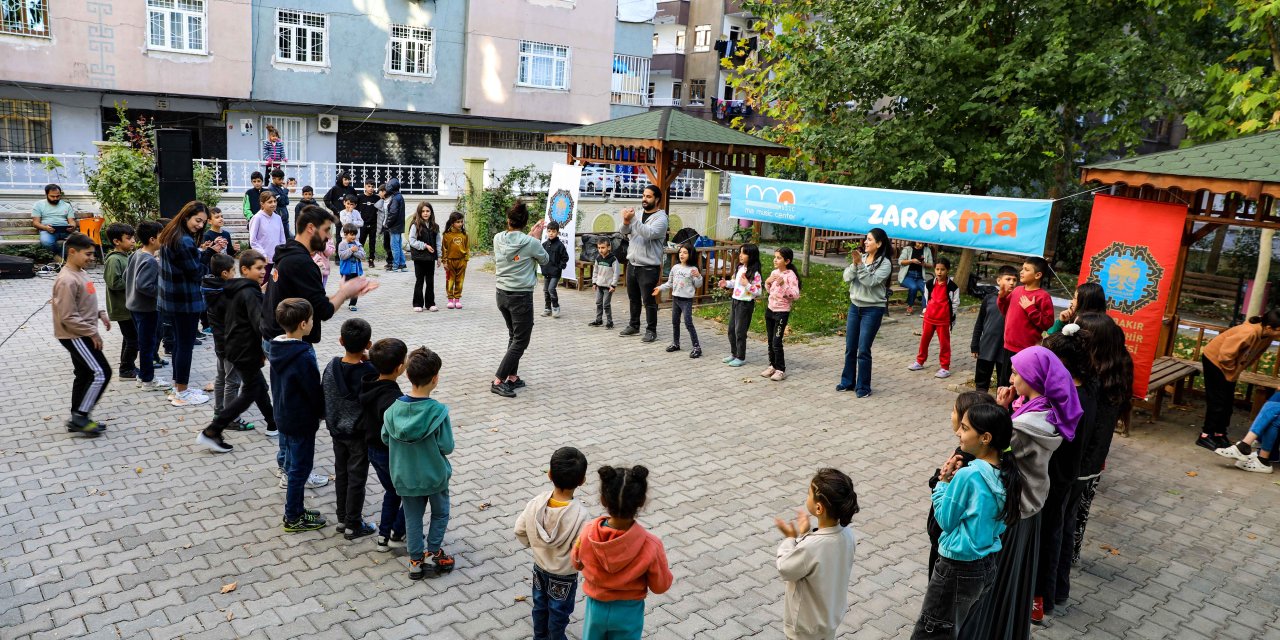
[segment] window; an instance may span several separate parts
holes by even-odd
[[[652,37],[652,49],[656,51],[659,45],[659,35],[655,32]]]
[[[711,32],[709,25],[700,25],[695,28],[695,36],[694,51],[709,51],[711,46],[710,37]]]
[[[507,130],[467,128],[453,126],[449,128],[449,145],[454,146],[466,146],[524,150],[563,152],[564,148],[563,144],[552,144],[544,142],[544,134],[539,132]]]
[[[327,15],[296,11],[277,10],[277,60],[283,62],[321,66],[327,64]]]
[[[45,102],[8,99],[0,99],[0,152],[13,153],[52,153],[50,104]]]
[[[148,21],[147,26],[147,49],[201,53],[206,53],[204,28],[205,20],[205,9],[204,0],[147,0]]]
[[[729,27],[729,38],[731,41],[735,41],[741,38],[741,26],[734,25]]]
[[[647,91],[647,98],[651,104],[655,96],[656,88],[656,84],[652,82],[648,84]]]
[[[0,32],[23,35],[49,36],[47,0],[0,0]]]
[[[690,90],[689,105],[698,105],[705,104],[706,98],[706,88],[707,82],[704,78],[703,80],[691,80],[690,85]]]
[[[261,142],[267,140],[266,125],[272,125],[277,129],[285,146],[286,156],[290,162],[299,162],[305,159],[306,124],[304,118],[272,116],[263,116],[261,120],[259,149],[261,153]]]
[[[683,29],[676,31],[675,38],[675,47],[678,53],[684,53],[685,41],[685,31]]]
[[[433,31],[427,28],[392,25],[388,54],[387,67],[388,72],[393,73],[420,76],[431,76],[434,72],[432,63],[433,41]]]
[[[673,83],[672,88],[671,97],[674,105],[678,106],[680,102],[682,94],[682,83],[678,81]]]
[[[613,64],[611,104],[638,106],[647,106],[647,88],[651,86],[648,82],[650,66],[650,59],[636,56],[615,54]]]
[[[517,84],[523,86],[564,90],[569,89],[569,47],[526,41],[521,41]]]

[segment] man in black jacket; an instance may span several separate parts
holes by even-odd
[[[314,345],[321,340],[321,322],[332,317],[336,308],[352,296],[362,296],[376,289],[379,284],[362,277],[344,281],[336,293],[331,296],[326,295],[319,268],[312,259],[311,254],[324,250],[332,231],[333,217],[318,205],[303,209],[298,218],[298,231],[294,238],[277,248],[274,257],[274,267],[267,285],[265,302],[261,310],[261,330],[265,343],[284,333],[276,319],[274,311],[281,301],[294,297],[306,299],[313,307],[313,327],[304,340]],[[269,343],[263,347],[270,350]]]

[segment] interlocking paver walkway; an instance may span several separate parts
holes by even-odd
[[[954,394],[945,387],[973,375],[963,352],[951,382],[904,370],[915,350],[914,321],[886,324],[876,345],[875,395],[866,400],[833,390],[842,356],[841,337],[788,346],[789,380],[777,384],[755,376],[765,363],[764,343],[751,341],[748,366],[734,370],[718,363],[727,346],[722,328],[700,324],[707,355],[701,362],[662,352],[671,333],[664,310],[659,342],[651,345],[585,326],[592,313],[589,294],[565,291],[561,319],[539,318],[521,372],[531,385],[513,401],[490,394],[486,386],[506,342],[493,302],[493,279],[476,260],[468,277],[464,311],[410,312],[410,274],[382,275],[383,289],[361,300],[359,315],[372,322],[375,338],[393,336],[440,351],[445,362],[437,397],[451,407],[457,440],[447,547],[459,560],[453,574],[416,584],[406,579],[402,546],[393,554],[376,553],[371,538],[349,544],[331,529],[289,536],[279,530],[283,493],[275,487],[273,443],[258,434],[230,433],[234,454],[218,456],[193,447],[194,432],[211,417],[211,406],[183,410],[116,380],[97,413],[112,423],[108,436],[95,440],[74,439],[62,429],[71,379],[68,357],[49,334],[48,279],[0,282],[0,390],[0,602],[0,638],[408,638],[517,638],[529,636],[529,555],[509,533],[524,502],[546,486],[545,464],[554,448],[571,443],[585,451],[594,468],[580,497],[595,505],[595,464],[643,463],[651,467],[651,498],[640,520],[665,541],[676,580],[671,592],[648,599],[646,635],[657,638],[781,638],[782,585],[773,567],[774,516],[791,514],[804,499],[807,478],[820,466],[837,466],[855,478],[863,510],[854,520],[860,541],[843,638],[908,637],[925,588],[927,477],[954,446],[947,421]],[[1073,572],[1073,600],[1036,638],[1279,638],[1280,586],[1276,476],[1245,475],[1191,444],[1198,411],[1171,410],[1160,425],[1137,424],[1134,438],[1117,438],[1094,510],[1081,563]],[[214,374],[211,341],[196,349],[193,383],[203,385]],[[337,325],[351,313],[340,310],[317,351],[322,362],[338,352]],[[317,447],[317,469],[331,474],[334,459],[324,430]],[[332,515],[332,486],[308,493],[308,503]],[[364,513],[374,519],[382,491],[372,477]],[[965,314],[955,332],[965,337],[975,315]],[[118,354],[119,334],[106,336],[108,354]],[[580,604],[570,634],[581,629]]]

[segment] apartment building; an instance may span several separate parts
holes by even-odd
[[[652,45],[653,53],[649,89],[650,101],[653,106],[671,106],[706,119],[728,120],[740,116],[746,117],[749,124],[757,118],[739,98],[728,81],[733,71],[722,68],[721,59],[728,58],[732,62],[740,62],[756,48],[757,36],[751,29],[753,16],[741,7],[739,0],[659,0]]]

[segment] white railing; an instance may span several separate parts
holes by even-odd
[[[593,170],[589,168],[583,174],[580,180],[580,194],[585,197],[602,197],[639,198],[643,193],[644,188],[650,184],[648,177],[640,172],[634,173]],[[672,200],[700,200],[704,199],[705,179],[687,170],[676,177],[668,189],[668,197]]]
[[[335,183],[337,175],[343,171],[348,172],[356,189],[360,190],[366,180],[371,180],[377,185],[382,185],[392,178],[399,179],[402,193],[432,195],[440,193],[440,168],[436,166],[326,162],[292,162],[281,165],[287,178],[296,178],[299,187],[311,185],[319,197]],[[233,160],[204,158],[195,160],[196,164],[213,169],[216,183],[232,192],[252,187],[251,177],[254,172],[262,172],[265,177],[264,163],[259,160]]]
[[[677,98],[655,98],[650,98],[650,106],[657,107],[681,107],[681,99]]]
[[[87,188],[86,172],[96,166],[97,156],[82,154],[43,154],[21,153],[0,153],[0,189],[42,189],[47,184],[56,183],[65,190],[82,190]]]

